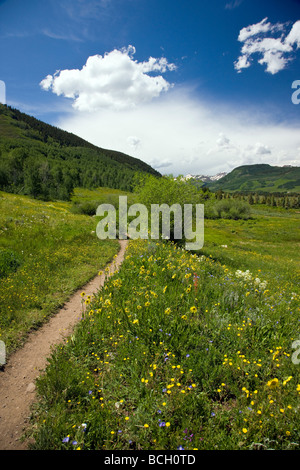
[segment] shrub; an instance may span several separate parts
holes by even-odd
[[[19,257],[14,251],[6,249],[0,249],[0,278],[7,277],[10,273],[15,272],[20,265],[21,261]]]
[[[212,210],[212,214],[217,218],[236,219],[234,220],[243,219],[249,219],[251,215],[250,205],[243,201],[231,200],[227,199],[225,200],[221,200],[214,204]]]

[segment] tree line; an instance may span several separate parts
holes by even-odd
[[[119,152],[99,148],[73,134],[64,131],[4,105],[0,105],[0,189],[4,191],[29,195],[35,198],[69,200],[74,187],[83,187],[91,189],[102,186],[129,191],[133,188],[135,172],[144,172],[161,175],[144,162]]]
[[[225,191],[219,190],[215,192],[216,199],[220,200],[225,199],[234,199],[247,202],[251,205],[256,204],[260,204],[267,205],[273,207],[280,207],[288,209],[291,208],[300,208],[300,193],[285,194],[281,193],[244,193],[236,192],[232,193]]]

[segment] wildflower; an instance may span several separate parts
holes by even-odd
[[[243,428],[242,431],[245,435],[248,431],[246,428]]]
[[[148,428],[150,426],[148,424],[144,424],[144,428]]]
[[[286,384],[287,383],[294,377],[290,376],[285,380],[283,382],[284,387]]]
[[[69,436],[66,436],[66,437],[62,439],[62,442],[66,443],[69,442],[69,438],[70,440]]]
[[[197,308],[194,306],[190,308],[190,312],[192,313],[196,313],[197,312]]]
[[[165,424],[167,428],[168,427],[170,426],[170,422],[166,422]]]
[[[279,384],[279,382],[277,378],[274,378],[267,382],[267,386],[271,388],[276,388]]]

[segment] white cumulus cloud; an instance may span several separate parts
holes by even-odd
[[[290,124],[278,124],[274,122],[271,115],[267,116],[263,113],[254,113],[252,108],[243,112],[232,106],[223,106],[219,103],[208,103],[195,98],[193,89],[186,90],[174,88],[160,99],[120,112],[110,109],[104,109],[91,113],[74,111],[68,115],[62,116],[57,126],[82,137],[100,147],[117,150],[141,159],[162,173],[172,173],[176,176],[182,174],[215,174],[222,171],[229,171],[238,166],[253,163],[268,163],[273,165],[292,164],[297,161],[297,165],[300,165],[299,157],[300,139],[298,126]]]
[[[51,91],[57,95],[72,99],[74,108],[80,111],[94,111],[104,108],[119,110],[133,108],[143,103],[148,102],[170,89],[172,85],[162,77],[162,73],[175,70],[177,66],[168,62],[166,58],[156,58],[150,57],[147,61],[139,62],[133,59],[136,49],[132,46],[119,50],[115,49],[103,55],[95,55],[88,58],[82,69],[69,69],[58,71],[52,75],[48,75],[39,83],[42,89]]]
[[[241,54],[234,64],[235,69],[240,72],[245,68],[250,67],[253,55],[257,53],[260,57],[258,63],[262,65],[266,65],[266,71],[273,75],[286,68],[289,62],[294,59],[294,51],[300,47],[300,21],[296,21],[287,35],[286,32],[287,25],[280,23],[272,24],[268,22],[268,18],[264,18],[261,22],[251,25],[241,29],[238,38],[240,42],[244,43],[241,50]],[[277,37],[273,36],[277,33]]]

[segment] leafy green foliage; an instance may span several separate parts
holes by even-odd
[[[250,206],[247,202],[230,199],[223,199],[213,203],[214,204],[208,204],[206,208],[206,218],[213,218],[211,219],[217,218],[232,219],[236,220],[241,219],[246,219],[250,218],[251,214]]]
[[[6,277],[9,274],[15,272],[20,265],[21,263],[20,256],[13,251],[8,249],[2,249],[4,248],[0,249],[0,278]]]

